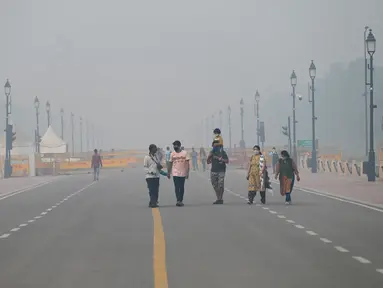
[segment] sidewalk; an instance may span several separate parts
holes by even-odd
[[[313,174],[307,171],[300,171],[301,182],[295,182],[295,187],[298,188],[309,191],[327,195],[368,205],[383,208],[383,182],[379,181],[373,182],[368,182],[366,177],[357,178],[327,173],[319,173]],[[240,174],[245,174],[247,170],[236,170]],[[271,172],[269,175],[272,181],[275,181],[274,176]]]
[[[347,176],[335,175],[328,173],[319,173],[313,174],[307,171],[300,171],[301,181],[295,184],[297,188],[301,188],[321,193],[330,194],[334,196],[350,200],[375,206],[383,207],[383,182],[379,181],[373,182],[368,182],[366,177],[357,178]]]
[[[43,185],[46,183],[52,182],[58,179],[60,177],[58,176],[39,176],[37,177],[21,177],[5,179],[1,179],[0,182],[0,197],[3,197],[9,194],[23,190],[28,190],[33,188],[34,187],[38,186]]]

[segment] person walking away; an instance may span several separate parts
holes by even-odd
[[[165,155],[166,167],[170,166],[169,165],[171,153],[170,148],[171,147],[167,146]]]
[[[276,166],[276,170],[275,179],[277,180],[279,176],[280,186],[280,192],[282,196],[285,196],[285,204],[287,205],[291,204],[291,195],[293,184],[294,178],[294,174],[298,182],[300,181],[299,173],[295,162],[291,158],[289,154],[285,149],[281,153],[281,158],[278,162]]]
[[[273,147],[272,150],[271,157],[272,155],[272,160],[273,174],[277,173],[276,172],[276,166],[280,157],[279,156],[277,152],[275,147]]]
[[[94,154],[92,155],[91,168],[93,168],[94,180],[94,181],[98,181],[99,179],[100,168],[102,167],[102,162],[101,157],[98,153],[98,150],[96,149],[94,149]]]
[[[173,142],[173,146],[174,150],[171,154],[168,169],[168,178],[170,179],[171,175],[173,176],[173,180],[175,188],[175,193],[177,201],[176,206],[184,206],[183,201],[185,189],[185,180],[188,179],[189,175],[190,166],[189,161],[190,163],[190,158],[187,152],[181,149],[181,142],[177,140]]]
[[[200,161],[202,165],[203,172],[207,171],[206,170],[206,163],[207,157],[206,152],[202,146],[200,149]]]
[[[192,154],[191,152],[192,161],[193,169],[194,171],[198,170],[198,153],[196,152],[194,148],[192,148]]]
[[[266,160],[262,154],[258,145],[253,146],[253,155],[251,156],[247,175],[246,179],[248,180],[248,204],[250,205],[254,203],[254,198],[259,190],[261,198],[261,203],[264,204],[266,203],[266,189],[268,185],[267,181]]]
[[[157,148],[155,144],[151,144],[149,147],[149,154],[144,157],[144,161],[145,177],[147,185],[149,192],[149,196],[150,200],[149,203],[149,207],[154,208],[158,207],[159,190],[160,178],[160,171],[162,168],[157,157]]]
[[[226,164],[230,163],[226,152],[222,149],[217,149],[210,152],[206,163],[211,164],[211,176],[210,174],[211,183],[215,191],[217,200],[212,204],[223,204],[224,184],[225,175],[226,169]]]

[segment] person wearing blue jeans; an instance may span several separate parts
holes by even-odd
[[[94,181],[98,181],[99,179],[100,167],[102,167],[102,162],[101,157],[98,153],[97,149],[94,149],[94,153],[92,157],[91,166],[93,168],[94,176]]]
[[[196,152],[194,148],[192,148],[192,154],[191,152],[192,161],[193,169],[194,171],[198,170],[198,153]]]

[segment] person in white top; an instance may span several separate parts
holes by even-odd
[[[158,207],[159,187],[160,181],[160,175],[161,165],[158,158],[156,154],[157,152],[157,148],[155,144],[151,144],[149,147],[149,154],[144,157],[144,168],[146,173],[145,176],[149,193],[150,200],[149,207],[154,208]]]

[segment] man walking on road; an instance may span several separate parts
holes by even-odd
[[[211,165],[211,174],[210,176],[212,185],[215,191],[217,199],[213,204],[223,204],[224,184],[225,175],[226,169],[226,165],[229,161],[227,154],[223,149],[218,149],[210,152],[206,162]]]
[[[94,181],[98,181],[99,179],[100,168],[102,167],[102,162],[101,157],[98,153],[97,149],[94,149],[94,153],[92,157],[91,166],[92,169],[93,167],[94,177]]]
[[[184,192],[185,180],[189,178],[190,163],[189,165],[190,158],[187,152],[181,149],[181,142],[177,140],[173,142],[174,151],[171,154],[168,169],[168,176],[169,180],[172,174],[175,188],[175,192],[177,200],[176,206],[180,207],[184,206],[183,202]]]
[[[193,146],[191,156],[192,157],[192,161],[193,169],[194,171],[198,170],[198,154],[195,150]]]

